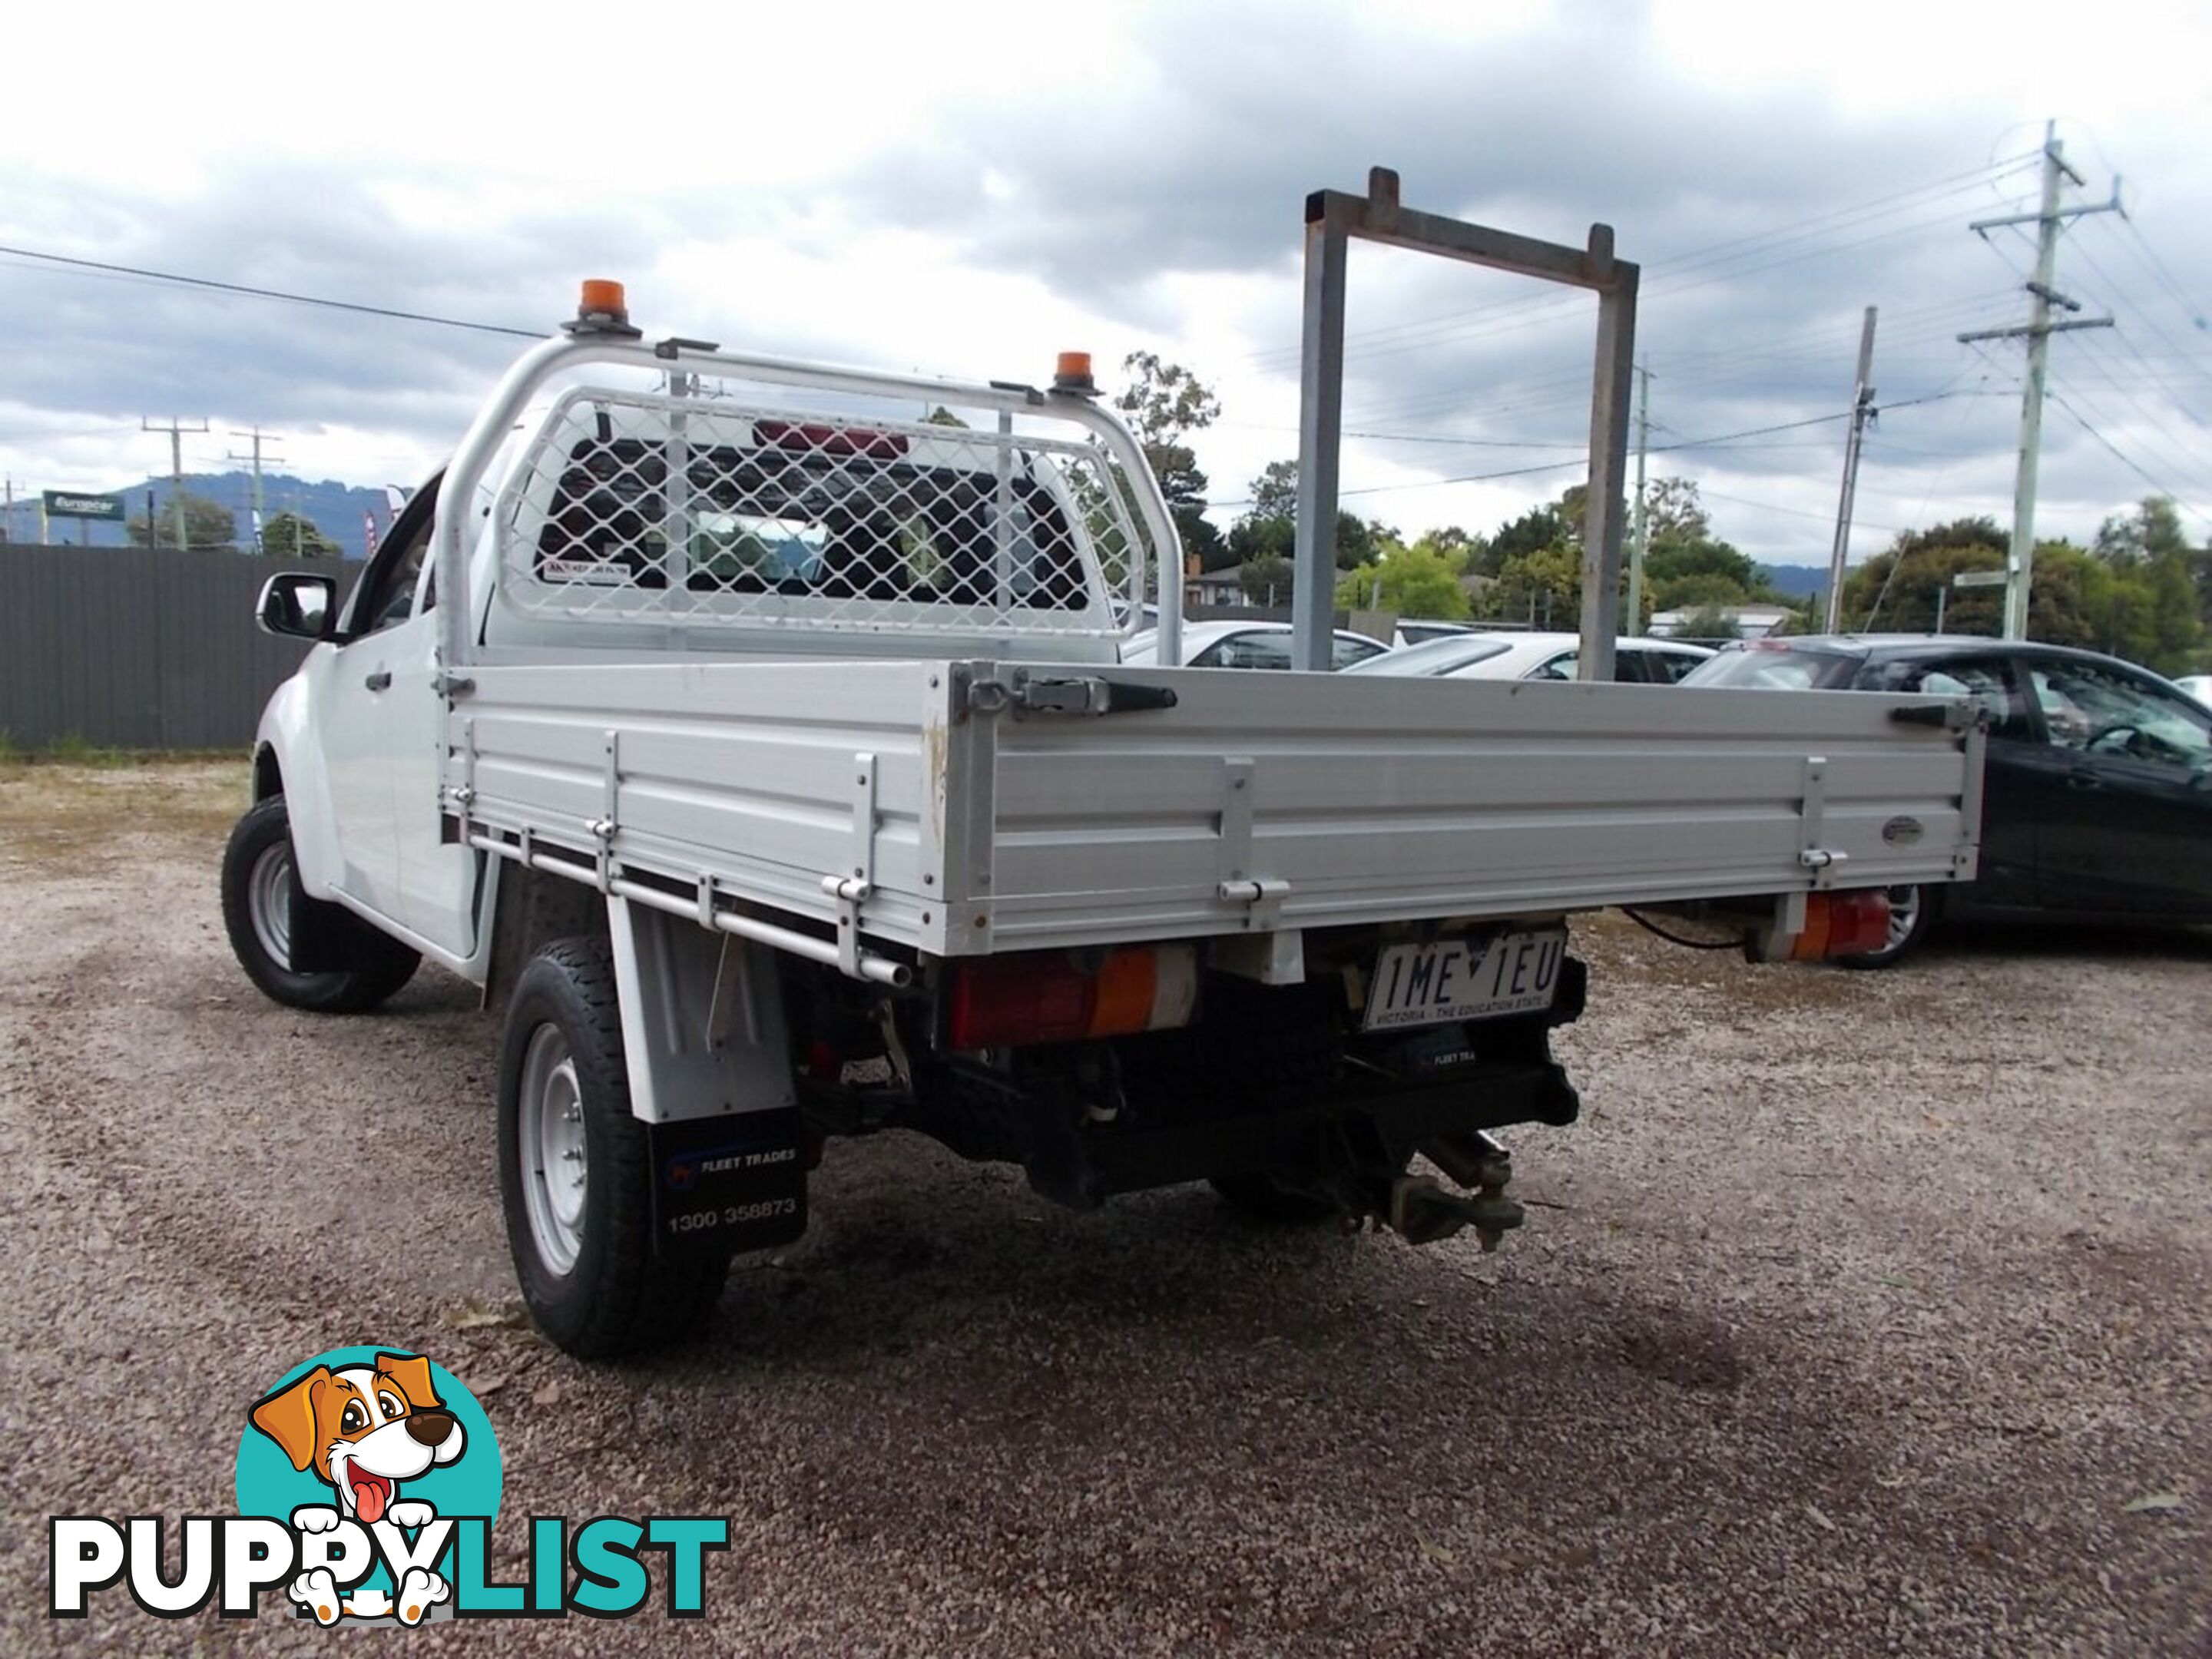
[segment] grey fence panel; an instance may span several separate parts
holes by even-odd
[[[299,665],[304,642],[265,635],[253,624],[253,605],[264,580],[278,570],[304,569],[339,575],[342,595],[363,568],[359,562],[295,562],[226,553],[0,544],[0,730],[21,748],[45,748],[66,739],[132,749],[220,749],[247,746],[268,695]]]

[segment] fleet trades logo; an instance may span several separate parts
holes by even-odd
[[[261,1595],[281,1589],[291,1612],[324,1625],[414,1625],[457,1617],[629,1616],[644,1607],[651,1587],[642,1553],[665,1551],[665,1607],[671,1618],[702,1616],[704,1554],[729,1547],[726,1517],[591,1518],[571,1532],[564,1517],[532,1517],[526,1583],[493,1583],[489,1572],[489,1534],[501,1495],[502,1463],[490,1423],[476,1399],[447,1371],[422,1356],[367,1346],[333,1350],[296,1367],[247,1410],[236,1460],[237,1515],[183,1517],[177,1571],[167,1577],[162,1516],[54,1516],[50,1522],[50,1613],[82,1618],[92,1595],[121,1583],[144,1612],[172,1619],[196,1613],[214,1600],[224,1618],[256,1617]]]

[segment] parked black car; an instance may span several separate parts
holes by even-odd
[[[1828,636],[1756,641],[1723,651],[1682,682],[1686,686],[1928,692],[1975,698],[1990,714],[1978,879],[1966,884],[1893,890],[1889,943],[1855,965],[1884,966],[1907,953],[1942,918],[2157,925],[2212,921],[2212,711],[2147,671],[2109,656],[2055,646],[1960,636],[1885,638]]]

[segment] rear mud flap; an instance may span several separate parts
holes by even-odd
[[[800,1112],[793,1107],[646,1126],[653,1167],[652,1203],[656,1255],[664,1261],[718,1257],[788,1243],[803,1235],[807,1224],[806,1163]]]

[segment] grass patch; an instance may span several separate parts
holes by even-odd
[[[47,873],[94,872],[143,854],[143,836],[160,836],[181,854],[216,857],[230,826],[245,807],[249,790],[250,763],[233,753],[220,758],[163,757],[150,762],[121,750],[91,750],[92,759],[78,763],[46,755],[0,761],[0,868],[28,866]]]
[[[56,739],[41,758],[57,764],[107,769],[119,769],[135,764],[135,758],[130,751],[110,746],[94,746],[77,733],[70,732]]]

